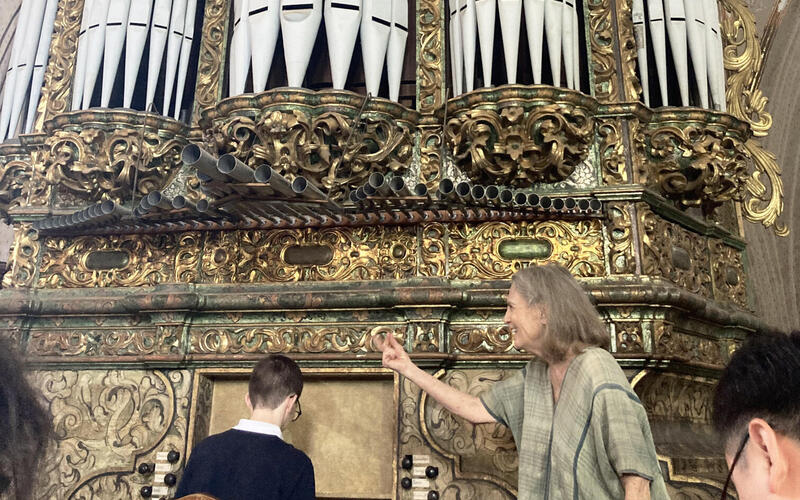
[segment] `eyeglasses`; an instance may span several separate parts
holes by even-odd
[[[297,420],[302,414],[301,406],[300,403],[299,398],[296,400],[294,412],[292,419],[293,422]]]
[[[748,441],[749,437],[749,432],[746,432],[729,468],[729,471],[724,484],[722,492],[721,500],[727,500],[727,493],[730,483],[732,476],[733,471]]]

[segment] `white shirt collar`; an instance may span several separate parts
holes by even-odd
[[[240,419],[239,423],[232,429],[243,431],[275,436],[281,439],[283,439],[280,427],[270,423],[255,420],[245,419]]]

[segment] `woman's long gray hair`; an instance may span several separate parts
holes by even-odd
[[[537,305],[543,308],[546,320],[546,327],[542,337],[543,356],[547,362],[559,362],[589,346],[609,347],[610,341],[609,335],[596,310],[585,291],[565,267],[553,264],[537,266],[530,266],[522,269],[513,275],[512,284],[520,295],[527,301],[528,305]]]

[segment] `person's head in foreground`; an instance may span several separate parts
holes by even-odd
[[[762,335],[752,337],[737,350],[723,373],[716,390],[713,406],[713,423],[722,438],[730,472],[729,478],[735,486],[741,500],[800,499],[800,332],[796,331],[789,335]]]
[[[522,268],[513,275],[507,301],[507,309],[504,320],[512,332],[515,347],[538,356],[550,363],[557,363],[578,354],[587,347],[595,346],[607,348],[609,344],[609,336],[586,292],[565,267],[552,264]]]
[[[12,343],[5,339],[0,339],[0,398],[0,498],[9,498],[19,500],[26,500],[33,497],[33,489],[36,479],[39,462],[45,451],[51,435],[51,419],[47,411],[41,406],[36,392],[28,383],[23,365]]]
[[[299,400],[303,387],[302,374],[297,364],[288,357],[280,355],[270,355],[259,362],[255,367],[251,375],[245,401],[252,414],[251,419],[269,422],[282,427],[288,422],[297,418],[301,413]]]

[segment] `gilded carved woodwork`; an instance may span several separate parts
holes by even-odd
[[[747,167],[743,150],[743,144],[747,137],[746,125],[725,115],[712,116],[708,113],[667,113],[654,115],[645,132],[645,146],[647,157],[639,176],[640,182],[656,185],[668,198],[675,199],[681,207],[700,206],[707,215],[727,200],[741,200],[748,177]]]
[[[147,115],[126,110],[91,110],[65,113],[45,122],[45,128],[49,135],[45,141],[46,153],[44,160],[47,182],[73,199],[89,202],[107,198],[126,203],[134,190],[141,196],[165,186],[181,164],[180,155],[182,149],[187,143],[186,136],[187,130],[184,124],[158,115]]]
[[[45,113],[40,113],[35,124],[35,130],[41,130],[44,120],[52,118],[58,114],[69,110],[72,97],[72,88],[77,50],[77,43],[85,0],[66,0],[60,2],[54,25],[54,36],[52,37],[47,68],[45,72],[45,81],[42,91],[40,102],[45,102]]]
[[[640,321],[616,321],[612,323],[615,337],[615,352],[624,353],[642,353],[646,351],[643,339],[644,337]]]
[[[607,204],[607,210],[608,216],[606,228],[608,240],[608,262],[612,274],[633,274],[636,270],[636,258],[634,238],[636,237],[632,224],[633,218],[631,214],[632,209],[628,204],[621,202],[612,202]]]
[[[614,28],[611,0],[586,0],[584,4],[588,10],[590,53],[591,66],[594,85],[594,95],[600,102],[616,102],[620,100],[620,88],[616,80],[616,65],[614,52],[616,39]]]
[[[490,325],[486,326],[470,325],[459,325],[451,324],[450,329],[450,346],[454,351],[472,354],[477,353],[507,353],[515,351],[513,344],[513,337],[509,329],[502,325]]]
[[[662,277],[690,291],[709,298],[713,296],[710,258],[709,251],[705,237],[699,235],[661,218],[644,205],[639,204],[637,218],[642,245],[642,273],[651,276]]]
[[[594,139],[596,101],[580,93],[568,90],[514,85],[495,89],[477,90],[448,102],[448,119],[445,132],[448,148],[461,171],[476,183],[505,185],[525,188],[539,182],[551,183],[566,180],[588,155],[589,147]]]
[[[193,269],[186,269],[187,261],[197,261],[199,238],[199,233],[164,233],[144,236],[139,235],[85,236],[75,238],[61,237],[47,238],[44,243],[39,282],[39,287],[54,288],[127,286],[140,286],[171,282],[188,281],[197,275]],[[91,255],[106,256],[113,252],[119,262],[112,266],[96,266],[90,260]],[[194,248],[181,245],[194,244]]]
[[[492,222],[475,225],[434,223],[417,226],[362,226],[349,228],[252,230],[116,235],[56,236],[45,238],[38,286],[45,288],[139,286],[181,282],[222,283],[249,283],[402,279],[418,276],[439,276],[454,279],[504,279],[529,262],[558,262],[579,276],[602,276],[604,267],[602,222],[598,219],[580,221]],[[289,250],[310,253],[309,262],[296,262],[286,256]]]
[[[50,331],[46,330],[40,330],[32,331],[28,343],[27,351],[29,355],[70,357],[79,356],[129,356],[179,354],[179,345],[180,339],[177,335],[161,336],[153,327],[144,329],[99,329],[83,328],[72,330],[55,329]]]
[[[348,91],[330,90],[315,92],[303,89],[280,89],[254,95],[229,98],[213,107],[204,110],[201,124],[206,130],[207,146],[217,154],[230,153],[253,168],[266,163],[283,175],[290,177],[301,175],[327,190],[331,199],[344,200],[348,190],[363,184],[371,172],[403,174],[412,157],[418,113],[385,99],[373,98],[366,102],[363,96]]]
[[[599,148],[603,182],[608,185],[626,184],[629,180],[629,176],[625,156],[625,146],[622,137],[623,131],[621,119],[606,119],[598,119],[597,133],[600,139]]]
[[[698,362],[722,368],[727,360],[723,356],[723,347],[715,338],[707,338],[678,331],[672,324],[664,322],[657,322],[654,328],[654,352],[658,354],[669,355],[687,362]]]
[[[617,28],[617,34],[619,42],[621,70],[617,73],[617,77],[622,79],[621,87],[624,93],[619,97],[621,101],[634,101],[638,100],[642,93],[642,87],[636,70],[637,58],[637,50],[634,33],[632,14],[632,0],[615,0]]]
[[[753,15],[742,0],[720,0],[721,20],[721,34],[724,45],[724,62],[728,73],[726,89],[726,96],[729,114],[749,123],[755,137],[746,140],[744,151],[752,162],[754,170],[747,182],[747,193],[742,204],[744,215],[749,221],[773,228],[778,235],[788,235],[788,227],[778,220],[783,211],[783,188],[780,168],[774,155],[765,149],[757,138],[765,136],[772,125],[772,117],[766,110],[767,99],[757,87],[764,62],[764,57],[759,42]]]
[[[714,296],[717,301],[731,303],[743,309],[748,309],[746,291],[746,278],[742,255],[742,251],[727,245],[719,240],[709,240],[712,266],[712,275],[714,283]]]
[[[518,270],[533,260],[541,263],[554,262],[564,266],[577,276],[599,276],[603,274],[603,240],[600,220],[572,222],[550,221],[511,224],[502,222],[485,223],[476,226],[456,224],[452,225],[449,232],[449,277],[456,279],[508,279]],[[530,245],[542,243],[550,249],[549,253],[536,259],[503,256],[501,249],[505,241],[520,240]]]
[[[419,128],[420,170],[419,180],[428,187],[429,191],[433,191],[438,188],[438,183],[441,179],[443,175],[442,169],[444,162],[443,152],[444,132],[442,127],[437,124],[427,124],[428,120],[422,119]]]
[[[138,474],[135,469],[139,463],[153,463],[157,452],[175,450],[185,456],[185,449],[191,376],[187,371],[50,370],[33,373],[33,384],[40,389],[46,405],[52,415],[55,441],[49,450],[37,480],[37,498],[136,498],[142,485],[152,485],[152,476]]]
[[[8,209],[21,206],[25,203],[25,188],[30,179],[32,170],[30,156],[24,148],[14,144],[0,145],[0,219],[8,219]]]
[[[424,114],[432,114],[442,107],[445,88],[445,50],[444,35],[445,31],[444,14],[444,3],[433,0],[420,0],[417,9],[417,87],[418,91],[417,100],[418,110]]]
[[[510,431],[499,424],[474,425],[444,410],[433,400],[428,398],[413,383],[402,377],[400,381],[399,444],[398,455],[402,457],[407,454],[424,454],[429,456],[432,465],[438,467],[439,473],[433,484],[443,499],[479,500],[509,500],[516,497],[517,452]],[[478,394],[490,384],[507,376],[507,372],[492,370],[449,371],[435,374],[455,386]],[[411,500],[414,492],[402,488],[397,480],[396,497],[400,500]],[[402,478],[404,471],[399,473]]]
[[[197,71],[197,77],[194,96],[194,104],[192,116],[192,125],[196,126],[200,119],[200,110],[215,105],[222,96],[225,62],[223,58],[226,53],[228,12],[231,4],[225,0],[206,0]]]
[[[36,278],[38,261],[40,257],[41,243],[38,238],[38,233],[32,229],[31,224],[27,223],[23,223],[15,227],[14,240],[10,249],[7,271],[3,277],[3,288],[22,287],[32,287]]]
[[[467,479],[489,481],[509,494],[516,494],[518,461],[517,449],[510,429],[500,424],[486,424],[476,425],[454,415],[425,393],[421,393],[419,404],[420,408],[419,421],[422,435],[431,447],[451,463],[453,479]],[[476,396],[488,390],[491,385],[510,376],[514,370],[452,370],[435,374],[445,383],[463,392]]]
[[[194,354],[233,354],[278,353],[341,353],[362,354],[376,351],[373,341],[375,337],[390,334],[394,335],[401,343],[405,341],[405,326],[373,327],[358,325],[337,324],[330,326],[306,326],[302,325],[280,326],[250,326],[246,325],[205,327],[192,327],[190,334],[190,352]]]

